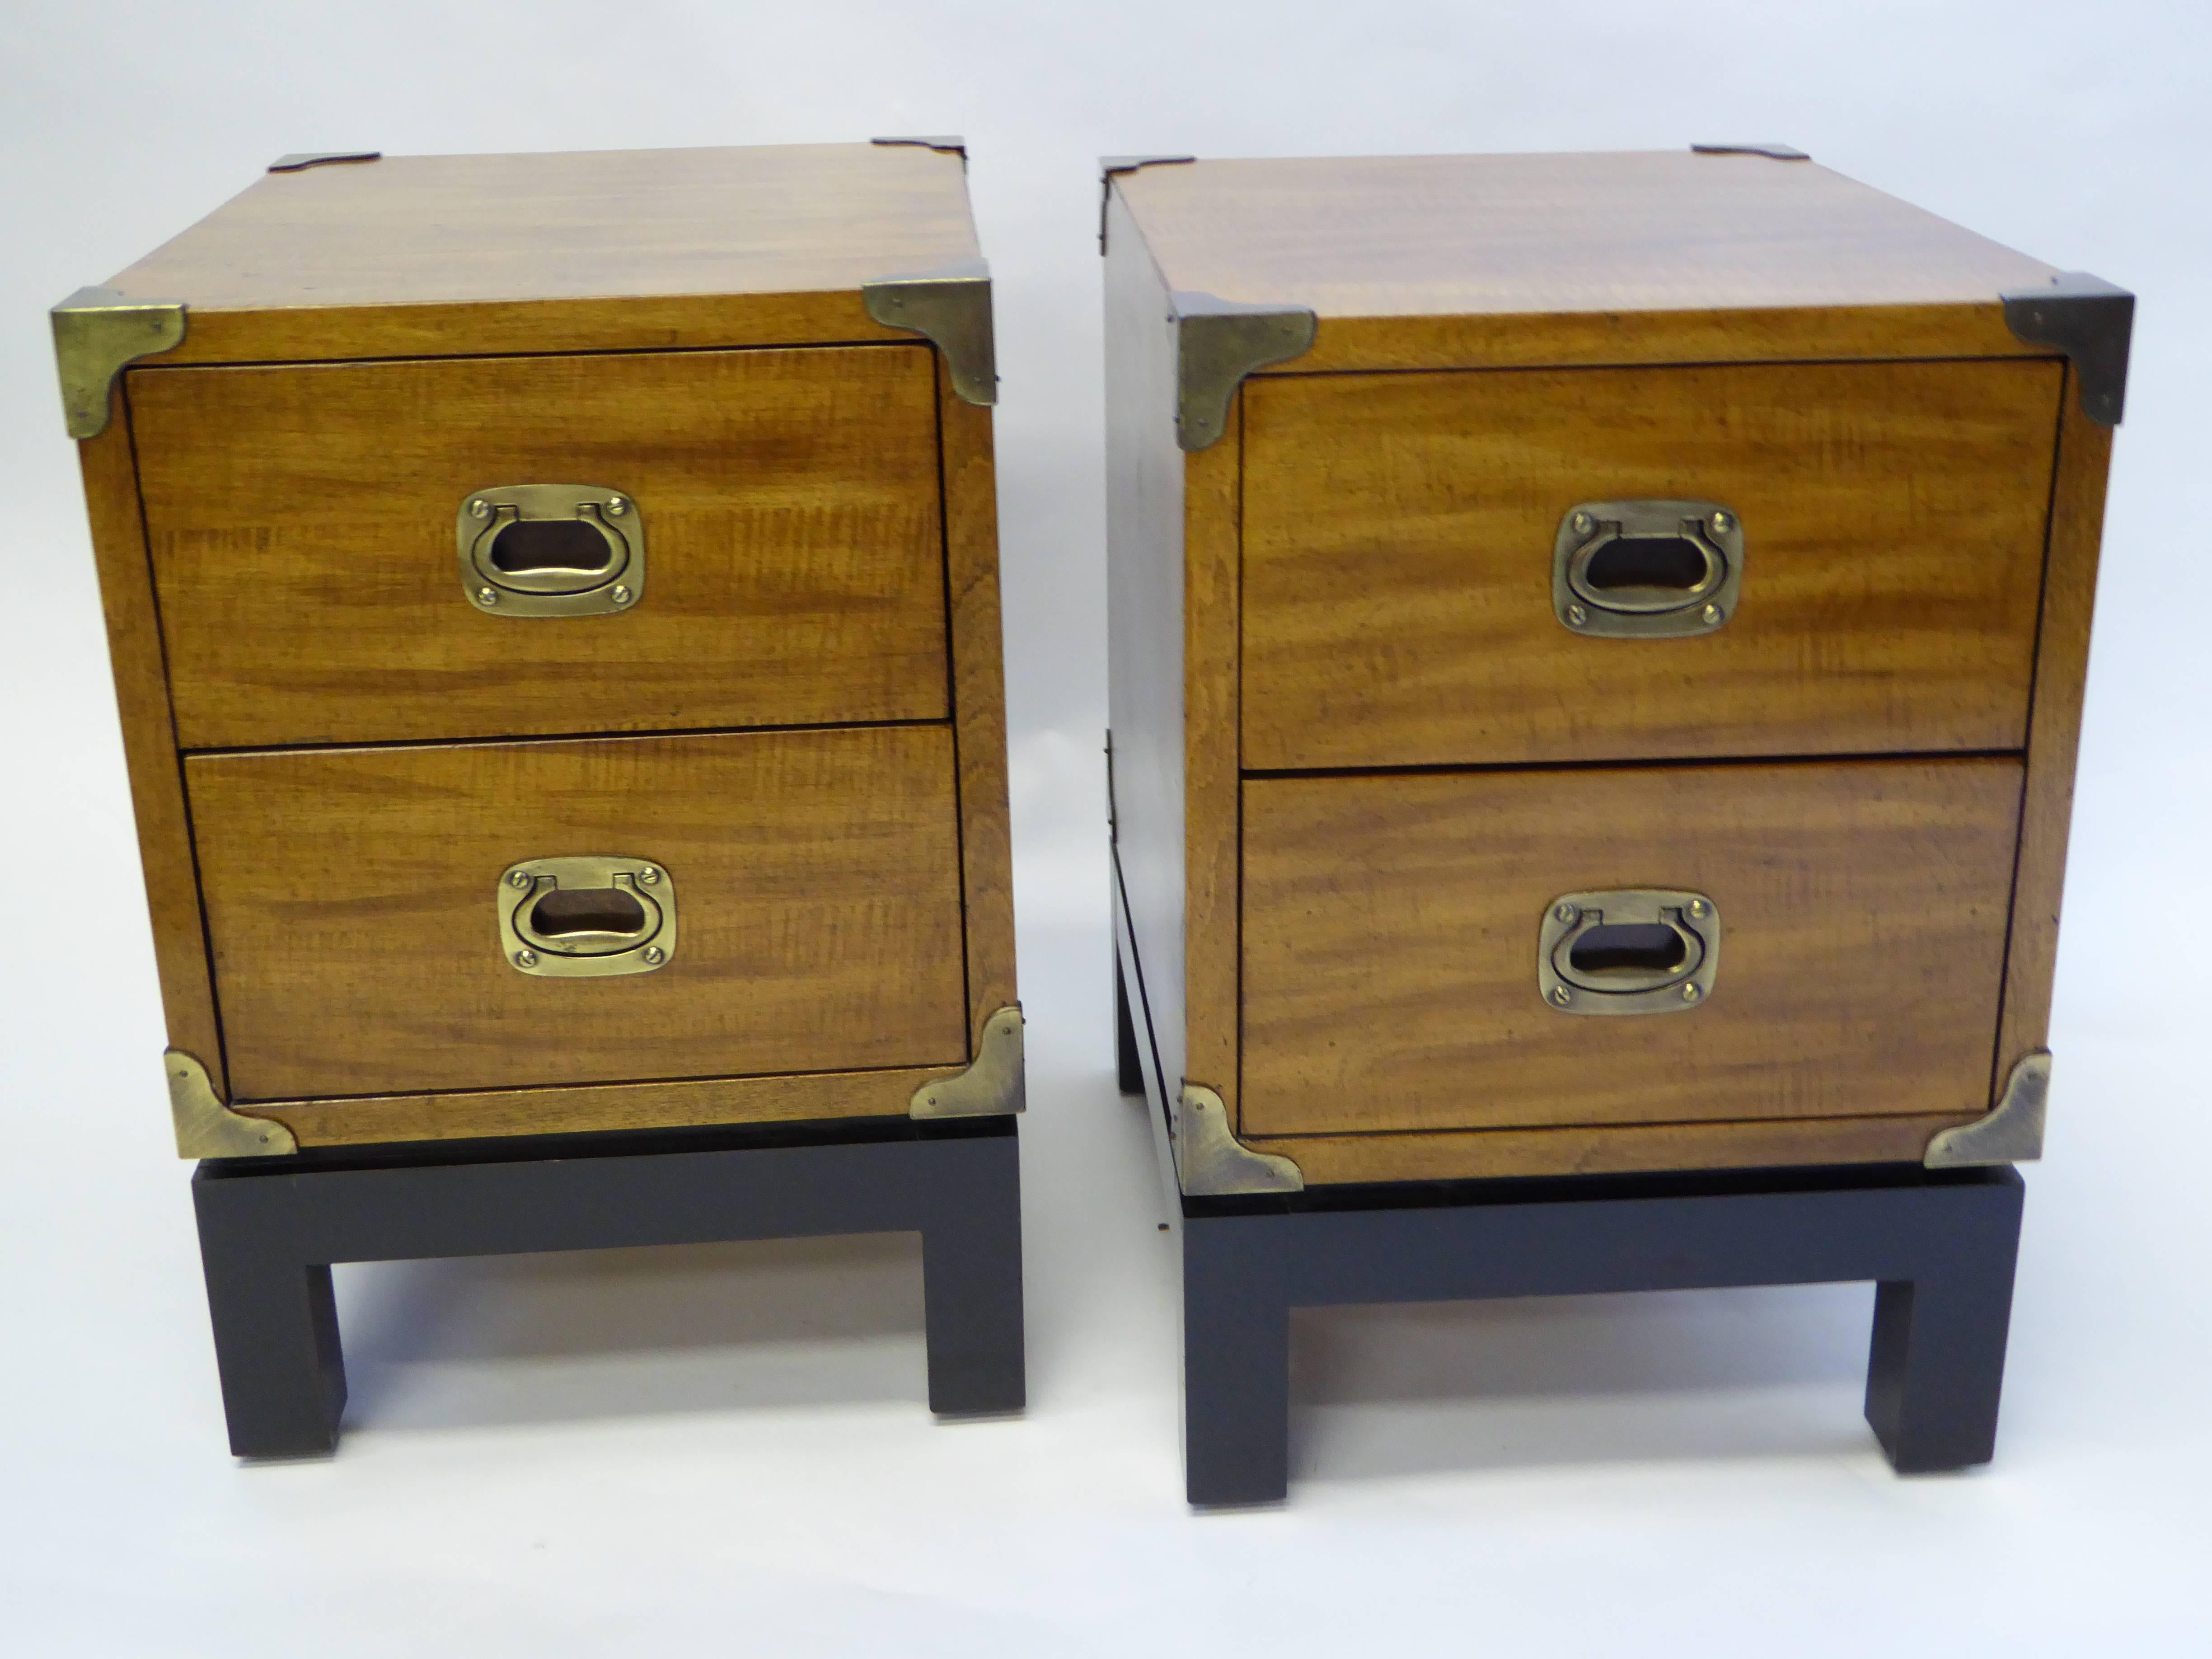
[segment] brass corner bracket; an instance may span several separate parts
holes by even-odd
[[[208,1073],[200,1062],[186,1052],[172,1048],[165,1052],[165,1064],[179,1156],[193,1159],[270,1156],[295,1153],[299,1149],[295,1136],[283,1123],[234,1113],[216,1097]]]
[[[1108,251],[1107,222],[1113,179],[1117,176],[1132,173],[1151,166],[1188,164],[1195,161],[1196,156],[1187,155],[1127,155],[1100,157],[1100,198],[1098,239],[1100,252],[1103,258]]]
[[[984,1024],[973,1061],[964,1072],[925,1083],[913,1093],[908,1115],[917,1120],[1018,1115],[1026,1110],[1023,1015],[1018,1004],[997,1010]]]
[[[382,159],[381,152],[374,149],[349,152],[303,152],[288,153],[270,164],[266,171],[272,173],[301,172],[321,166],[335,164],[373,162]]]
[[[2023,343],[2055,347],[2072,361],[2080,391],[2082,414],[2099,425],[2114,428],[2122,420],[2136,297],[2132,293],[2084,271],[2056,274],[2047,287],[2005,292],[2000,295],[2008,327]]]
[[[186,306],[182,301],[135,299],[112,289],[86,286],[52,308],[51,318],[68,434],[74,440],[97,438],[109,425],[115,380],[132,361],[175,349],[185,338]]]
[[[2043,1048],[2027,1054],[2012,1069],[2000,1099],[1984,1116],[1972,1122],[1941,1131],[1930,1139],[1923,1155],[1924,1167],[1934,1169],[1987,1166],[2039,1159],[2042,1152],[2051,1063],[2051,1051]]]
[[[1811,160],[1808,153],[1786,143],[1767,142],[1764,143],[1692,143],[1690,147],[1693,154],[1713,155],[1749,155],[1778,161],[1793,161]]]
[[[939,348],[957,394],[971,404],[988,407],[995,404],[997,382],[993,330],[991,283],[988,263],[979,258],[932,271],[876,278],[861,284],[861,295],[868,315],[880,325],[921,334]]]
[[[1213,1089],[1185,1082],[1170,1122],[1181,1192],[1189,1196],[1218,1196],[1304,1191],[1304,1184],[1300,1168],[1287,1157],[1255,1152],[1239,1142],[1231,1127],[1224,1103]]]
[[[1231,406],[1243,379],[1258,369],[1298,357],[1313,345],[1318,326],[1316,313],[1309,308],[1228,301],[1202,292],[1176,291],[1170,298],[1178,337],[1176,441],[1187,452],[1206,449],[1224,435]]]

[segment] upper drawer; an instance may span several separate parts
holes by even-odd
[[[2024,743],[2062,377],[2056,361],[1974,361],[1267,377],[1245,386],[1242,763],[1253,769],[2020,748]],[[1690,637],[1593,638],[1571,630],[1554,605],[1554,556],[1564,520],[1579,503],[1647,499],[1717,502],[1741,521],[1741,588],[1721,625]]]
[[[186,749],[944,718],[948,708],[933,356],[926,345],[397,362],[322,366],[133,370],[127,382],[179,743]],[[620,527],[642,536],[645,576],[628,611],[523,617],[471,602],[456,531],[473,494],[530,483],[594,486],[635,504]]]

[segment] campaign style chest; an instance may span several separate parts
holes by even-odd
[[[1990,1164],[2039,1152],[2058,908],[2111,434],[2120,416],[2133,300],[2096,278],[2060,272],[1771,145],[1676,153],[1227,161],[1115,157],[1106,163],[1112,793],[1122,978],[1136,1042],[1158,1079],[1186,1194],[1280,1191],[1310,1184],[1855,1164]]]
[[[168,1024],[172,1101],[185,1157],[674,1127],[1018,1111],[1022,1033],[1014,981],[990,404],[994,401],[989,276],[978,254],[957,143],[901,141],[845,146],[549,155],[287,157],[233,202],[53,317],[70,430],[80,441]]]

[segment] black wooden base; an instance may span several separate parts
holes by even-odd
[[[1177,1198],[1183,1266],[1184,1449],[1188,1501],[1205,1506],[1281,1500],[1288,1491],[1288,1313],[1292,1307],[1850,1281],[1877,1283],[1865,1414],[1890,1462],[1902,1474],[1949,1470],[1989,1461],[1993,1451],[2025,1183],[2012,1167],[1937,1172],[1889,1167],[1322,1188],[1271,1198]],[[1142,1001],[1122,987],[1120,1001],[1136,1013],[1133,1034],[1158,1149],[1174,1186],[1164,1097]],[[1119,948],[1130,950],[1124,917]]]
[[[1005,1116],[918,1124],[901,1119],[776,1133],[744,1131],[566,1139],[559,1149],[481,1142],[349,1158],[323,1156],[202,1162],[191,1185],[232,1451],[241,1457],[296,1456],[333,1449],[346,1390],[331,1277],[331,1263],[893,1231],[922,1234],[929,1407],[939,1413],[1006,1413],[1025,1402],[1017,1121]]]

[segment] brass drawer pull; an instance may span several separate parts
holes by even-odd
[[[644,592],[645,540],[641,511],[628,494],[604,487],[559,484],[521,484],[478,489],[464,499],[456,521],[461,582],[470,603],[486,615],[537,617],[604,615],[634,609]]]
[[[1537,972],[1539,992],[1548,1006],[1567,1013],[1599,1015],[1679,1012],[1699,1006],[1711,993],[1717,969],[1721,928],[1717,908],[1703,894],[1667,890],[1613,890],[1563,894],[1548,907],[1540,927]]]
[[[1555,541],[1553,586],[1555,611],[1561,624],[1581,635],[1618,638],[1690,637],[1709,634],[1725,624],[1737,607],[1744,562],[1743,531],[1739,515],[1717,502],[1689,500],[1624,500],[1581,502],[1563,515]]]
[[[590,977],[653,972],[672,960],[676,948],[675,879],[665,868],[649,861],[602,854],[532,859],[503,871],[495,898],[502,951],[511,967],[528,975],[553,977]]]

